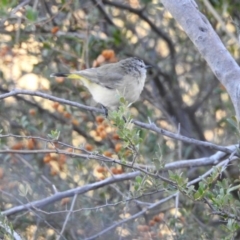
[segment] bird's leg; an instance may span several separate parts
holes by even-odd
[[[104,114],[107,119],[108,117],[108,110],[105,106],[101,104],[102,109],[104,110]]]
[[[127,121],[124,115],[123,114],[122,119],[123,119],[126,124],[127,122]]]

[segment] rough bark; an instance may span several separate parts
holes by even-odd
[[[192,0],[163,0],[161,1],[164,6],[181,26],[191,40],[204,58],[215,75],[225,88],[230,96],[233,103],[238,121],[240,121],[240,69],[238,65],[224,45],[205,16],[198,10],[196,3]]]

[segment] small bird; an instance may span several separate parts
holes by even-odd
[[[101,66],[97,68],[91,68],[71,73],[54,73],[49,76],[54,77],[66,77],[70,79],[79,79],[89,91],[96,102],[107,108],[112,109],[116,109],[118,106],[120,97],[124,97],[129,104],[137,101],[143,89],[145,83],[146,75],[146,69],[152,66],[147,65],[140,59],[136,57],[131,57],[120,61],[116,63],[112,63]]]

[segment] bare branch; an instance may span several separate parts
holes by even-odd
[[[180,160],[165,164],[164,169],[159,170],[162,171],[177,169],[185,168],[196,167],[205,166],[214,165],[218,164],[221,160],[222,158],[226,157],[227,154],[224,152],[219,151],[212,155],[212,156],[196,159]],[[238,146],[236,145],[226,147],[229,148],[233,153],[237,148]]]
[[[70,197],[77,195],[83,194],[89,191],[114,183],[132,179],[141,174],[138,170],[135,172],[122,174],[120,175],[115,175],[112,177],[107,178],[101,181],[94,183],[85,185],[85,186],[72,189],[63,192],[59,192],[49,197],[47,197],[41,200],[39,200],[15,207],[12,208],[5,211],[2,211],[2,215],[6,215],[6,216],[31,209],[38,208],[42,208],[42,207],[60,200],[63,198]]]
[[[177,193],[175,193],[155,203],[154,203],[149,206],[145,208],[141,211],[135,214],[130,217],[118,222],[107,228],[97,234],[85,239],[86,240],[96,239],[98,237],[115,228],[123,224],[140,216],[144,214],[148,211],[154,208],[171,199],[175,197]]]
[[[231,150],[226,147],[220,146],[219,146],[215,144],[186,137],[179,134],[176,134],[163,129],[159,128],[153,123],[148,124],[140,122],[136,120],[131,121],[136,125],[143,128],[153,131],[171,138],[192,144],[193,144],[206,147],[231,154],[232,152]],[[0,95],[0,99],[2,99],[20,94],[30,95],[33,96],[37,96],[54,101],[62,103],[68,105],[76,107],[90,111],[98,112],[104,114],[104,110],[99,108],[91,107],[74,102],[60,98],[51,96],[51,95],[39,92],[35,91],[37,92],[26,90],[14,90],[10,92],[5,94]],[[237,152],[236,155],[238,154]]]
[[[238,160],[239,159],[233,156],[235,154],[231,154],[233,155],[228,158],[228,159],[223,161],[216,165],[216,167],[222,167],[221,171],[220,171],[219,175],[221,174],[224,169],[225,171],[226,166],[231,162],[236,161],[234,160]],[[202,175],[195,179],[189,182],[188,182],[187,186],[190,186],[202,180],[211,174],[214,170],[213,166],[211,169],[206,172]]]
[[[77,198],[77,194],[75,194],[72,201],[71,206],[65,219],[61,232],[57,239],[57,240],[61,240],[60,239],[63,234],[65,229],[70,216],[72,212]]]
[[[85,159],[90,159],[88,158],[94,159],[99,161],[115,163],[123,166],[131,168],[136,170],[141,171],[154,177],[157,175],[153,175],[151,172],[147,172],[148,168],[150,170],[157,168],[153,165],[148,165],[129,162],[124,163],[120,160],[107,157],[103,155],[88,151],[83,147],[75,147],[69,144],[63,142],[36,136],[25,136],[10,134],[0,135],[0,138],[12,137],[19,138],[34,139],[50,143],[54,146],[55,142],[60,146],[70,148],[72,149],[72,152],[62,150],[58,148],[52,149],[21,150],[14,150],[10,149],[0,150],[0,154],[5,154],[9,153],[14,154],[21,154],[52,153],[64,154],[71,157],[81,157]],[[163,168],[158,171],[163,172],[169,170],[185,168],[205,166],[215,165],[219,163],[228,153],[221,151],[219,151],[214,154],[210,156],[196,159],[176,160],[170,163],[166,163]],[[225,147],[232,153],[238,148],[238,144]],[[78,150],[87,154],[82,154],[73,151],[77,151]],[[26,165],[30,166],[29,164]]]
[[[36,91],[22,90],[14,89],[16,90],[13,90],[8,93],[7,93],[0,95],[0,99],[4,99],[9,97],[14,96],[21,94],[34,96],[38,96],[49,100],[54,101],[68,105],[82,109],[94,112],[102,113],[103,114],[105,113],[103,109],[101,109],[93,107],[86,106],[82,104],[74,102],[60,98],[52,96],[48,94]]]
[[[171,132],[158,127],[153,123],[148,124],[140,122],[140,121],[133,120],[132,122],[136,125],[143,128],[150,130],[162,135],[178,140],[191,144],[202,146],[219,151],[220,151],[231,154],[232,152],[232,150],[227,147],[217,145],[209,142],[203,141],[198,140],[184,136],[179,134],[173,133]],[[240,154],[236,153],[237,156],[240,156],[238,155]]]
[[[97,0],[92,0],[92,1],[97,7],[104,17],[109,24],[116,27],[110,16],[109,16],[105,10],[101,1]]]
[[[180,25],[195,45],[210,67],[215,75],[218,79],[224,86],[227,90],[230,96],[233,103],[238,121],[240,121],[240,83],[239,85],[240,77],[240,69],[238,65],[227,50],[214,30],[208,20],[198,9],[195,1],[191,0],[178,1],[172,0],[162,0],[163,5],[165,6]]]
[[[132,165],[132,162],[125,163],[120,160],[115,159],[99,154],[95,154],[95,153],[84,150],[87,154],[83,154],[74,152],[70,152],[62,150],[61,150],[57,148],[55,149],[50,149],[30,150],[13,150],[9,149],[5,150],[0,150],[0,154],[7,154],[5,153],[17,154],[15,153],[24,154],[51,153],[64,154],[71,157],[78,157],[82,158],[87,159],[87,160],[92,159],[109,163],[115,163],[125,167],[128,167],[138,171],[146,174],[152,177],[160,179],[168,183],[173,184],[175,183],[172,181],[158,174],[150,173],[152,172],[148,171],[148,166],[141,166],[137,164]]]
[[[49,115],[52,118],[63,123],[69,124],[68,120],[67,120],[59,115],[49,111],[38,104],[27,99],[21,96],[18,95],[14,96],[17,100],[21,100],[25,102],[29,105],[33,107],[38,108],[36,109],[42,113],[45,113]],[[80,134],[86,138],[92,136],[87,135],[85,131],[79,126],[74,124],[72,124],[73,129]],[[5,93],[9,93],[9,91],[7,89],[3,88],[0,86],[0,91],[4,92]],[[94,139],[93,140],[94,142]]]
[[[126,10],[137,15],[143,20],[149,24],[149,25],[156,34],[166,41],[167,44],[171,53],[171,58],[174,59],[175,55],[175,49],[173,44],[171,40],[167,34],[166,34],[157,27],[149,18],[145,16],[144,12],[140,9],[135,9],[129,6],[116,2],[106,0],[102,0],[103,3],[107,5],[113,6],[120,9]]]
[[[15,15],[17,12],[18,11],[26,5],[30,3],[32,1],[30,0],[26,0],[22,2],[19,4],[19,5],[12,9],[12,12],[11,10],[10,15]]]
[[[230,39],[234,40],[235,43],[238,44],[238,40],[236,36],[231,32],[227,29],[226,24],[222,19],[220,15],[218,13],[214,8],[212,5],[209,0],[203,0],[204,5],[205,5],[212,14],[217,21],[219,22],[221,27],[226,33],[230,38]]]

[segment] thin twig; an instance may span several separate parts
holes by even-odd
[[[70,216],[72,212],[77,198],[77,194],[75,194],[72,201],[71,206],[66,217],[61,231],[59,236],[58,236],[57,240],[61,240],[60,239],[64,232],[68,221]]]
[[[212,14],[216,20],[220,23],[220,26],[226,33],[230,38],[230,39],[234,40],[235,44],[239,44],[237,37],[231,32],[230,32],[226,26],[226,24],[222,19],[221,17],[214,8],[208,0],[203,0],[204,5],[205,5]]]
[[[199,182],[204,179],[212,173],[212,172],[216,169],[212,167],[211,169],[206,172],[202,175],[195,179],[189,182],[188,182],[187,186],[190,186],[198,182]],[[239,159],[239,158],[232,156],[232,157],[228,159],[223,161],[216,165],[216,167],[222,167],[222,169],[221,169],[219,174],[217,175],[220,175],[226,168],[226,166],[230,163],[228,162],[232,162]]]
[[[175,193],[157,202],[152,204],[149,206],[145,208],[141,211],[135,214],[130,217],[120,221],[114,224],[100,232],[88,238],[85,238],[85,240],[88,240],[95,239],[100,236],[113,229],[123,224],[140,216],[152,209],[156,207],[169,200],[172,198],[176,197],[176,193]]]
[[[229,148],[222,146],[217,145],[209,142],[197,140],[196,139],[187,137],[179,134],[173,133],[171,132],[158,127],[153,123],[147,124],[148,123],[143,123],[139,121],[135,120],[131,121],[136,125],[143,128],[150,130],[162,135],[184,142],[191,144],[202,146],[219,151],[220,151],[231,154],[233,152]],[[236,151],[236,156],[240,156],[239,155]]]
[[[101,1],[97,0],[92,0],[92,2],[96,5],[100,12],[101,12],[108,23],[113,26],[116,27],[110,16],[109,16],[105,10]]]
[[[14,154],[31,154],[42,153],[46,154],[49,153],[53,153],[64,154],[71,157],[81,157],[87,159],[91,158],[92,159],[99,160],[105,162],[109,162],[118,164],[123,166],[132,168],[136,170],[139,170],[154,177],[154,176],[146,170],[150,169],[151,171],[156,168],[154,165],[145,165],[136,163],[132,164],[132,162],[128,163],[128,162],[124,163],[120,160],[110,158],[100,154],[96,154],[92,152],[88,151],[83,147],[77,147],[67,144],[63,142],[36,136],[25,136],[10,134],[5,135],[0,135],[0,139],[10,137],[32,139],[34,139],[53,144],[53,145],[57,143],[60,147],[64,147],[71,148],[72,152],[67,151],[60,149],[47,149],[25,150],[16,150],[10,149],[0,150],[0,154],[5,154],[9,153]],[[226,157],[226,152],[219,151],[214,154],[210,156],[196,159],[176,160],[170,163],[166,163],[163,168],[158,171],[160,172],[164,172],[168,170],[205,166],[209,166],[218,164],[222,158]],[[232,145],[226,147],[232,152],[238,148],[238,145]],[[80,151],[86,154],[80,154],[73,151]]]
[[[202,146],[219,151],[225,152],[231,154],[232,152],[229,148],[204,141],[202,141],[191,138],[178,134],[176,134],[158,127],[153,123],[148,124],[133,119],[132,123],[133,123],[137,126],[150,130],[171,138],[185,142],[196,145]],[[48,94],[36,91],[22,90],[13,90],[8,93],[7,93],[0,95],[0,99],[3,99],[20,94],[35,96],[37,96],[54,101],[62,103],[68,105],[76,107],[90,111],[104,114],[104,110],[99,108],[91,107],[71,101],[56,97],[52,96]],[[239,155],[236,151],[236,156],[240,156]]]
[[[122,174],[120,175],[116,175],[113,177],[107,178],[101,181],[90,184],[88,184],[82,187],[79,187],[62,192],[59,192],[51,196],[45,198],[41,200],[39,200],[22,205],[14,207],[10,209],[0,212],[3,213],[1,214],[6,216],[23,211],[30,210],[28,209],[40,208],[44,206],[48,205],[54,202],[61,200],[62,198],[71,197],[71,196],[83,194],[89,191],[114,183],[132,179],[141,174],[139,171],[134,171],[136,172]]]
[[[166,41],[167,44],[170,50],[172,60],[173,59],[175,58],[175,49],[173,44],[171,40],[167,34],[165,33],[159,28],[147,17],[146,16],[142,10],[143,9],[136,9],[132,8],[129,6],[116,2],[104,0],[102,0],[103,3],[110,6],[113,6],[120,9],[126,10],[137,15],[143,20],[148,23],[152,30],[159,36]]]
[[[178,169],[185,168],[197,167],[204,166],[209,166],[218,164],[227,154],[224,152],[220,151],[210,156],[197,159],[178,160],[175,161],[170,163],[165,164],[163,169],[160,170],[161,173],[161,171]],[[226,147],[233,152],[238,148],[238,145],[233,145],[231,146]]]
[[[75,107],[79,107],[78,108],[90,111],[92,111],[104,114],[104,110],[103,110],[99,108],[91,107],[78,103],[67,100],[60,98],[52,96],[48,94],[36,91],[22,90],[14,89],[16,90],[13,90],[8,93],[7,93],[0,95],[0,99],[4,99],[9,97],[11,96],[15,96],[21,94],[34,96],[38,96],[49,100],[58,102]]]

